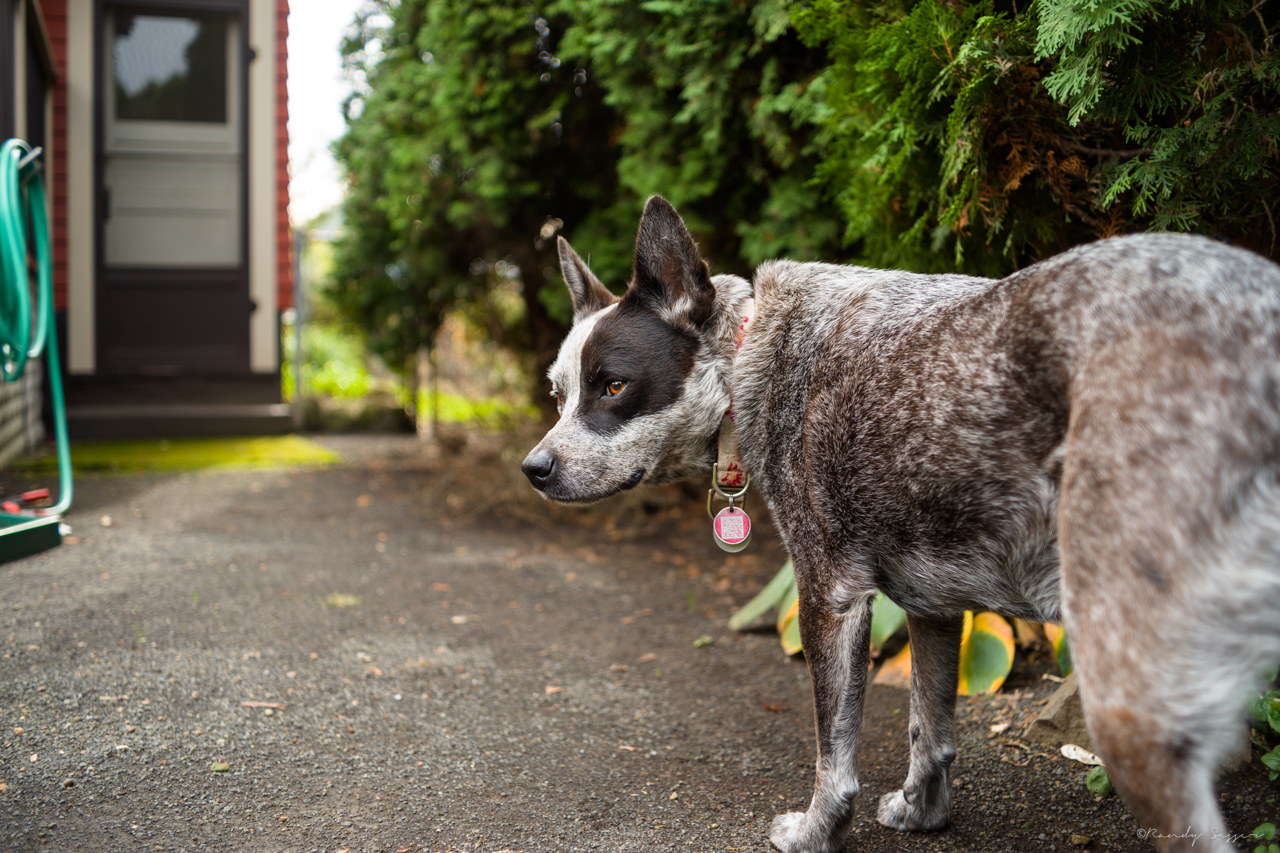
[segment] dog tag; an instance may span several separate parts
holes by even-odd
[[[730,552],[737,552],[743,550],[749,544],[751,533],[751,520],[745,511],[740,508],[731,506],[723,509],[714,517],[713,526],[713,531],[716,543],[721,549]]]

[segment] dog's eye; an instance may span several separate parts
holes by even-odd
[[[625,381],[619,380],[613,380],[606,387],[606,395],[611,397],[620,394],[625,388],[627,384]]]

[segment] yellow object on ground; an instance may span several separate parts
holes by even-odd
[[[81,443],[73,446],[71,456],[75,470],[83,472],[99,471],[130,473],[203,469],[265,469],[330,466],[342,460],[338,453],[302,436],[286,435],[243,438],[185,438]],[[19,470],[35,471],[55,470],[56,460],[51,457],[21,460],[14,467]]]

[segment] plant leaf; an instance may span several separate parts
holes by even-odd
[[[873,602],[871,634],[871,643],[873,650],[878,652],[887,640],[895,634],[906,622],[906,612],[880,591],[876,596]]]
[[[760,592],[729,619],[728,626],[731,630],[742,631],[758,618],[781,603],[788,590],[795,588],[794,572],[792,562],[789,558],[780,570]]]
[[[1255,728],[1265,732],[1269,724],[1266,702],[1266,697],[1260,694],[1251,698],[1247,703],[1246,708]]]
[[[1052,623],[1044,623],[1044,629],[1047,637],[1052,645],[1060,671],[1063,676],[1069,675],[1073,669],[1073,664],[1065,631],[1060,625]]]
[[[802,643],[799,630],[798,607],[798,598],[791,603],[783,618],[779,630],[782,648],[788,656],[793,655],[802,650]]]
[[[777,613],[776,628],[779,634],[783,633],[785,623],[788,616],[792,611],[797,609],[798,593],[797,588],[793,582],[785,592],[779,604]]]
[[[982,612],[975,615],[966,610],[961,643],[958,691],[960,695],[973,695],[977,693],[993,693],[999,689],[1012,666],[1014,652],[1013,631],[1006,620],[994,613]]]
[[[1276,837],[1277,829],[1273,823],[1267,822],[1258,826],[1252,833],[1252,837],[1262,840],[1270,841]]]
[[[900,651],[881,665],[873,680],[874,684],[910,689],[911,664],[910,647],[909,641]]]
[[[1095,766],[1089,772],[1086,778],[1086,785],[1089,791],[1098,797],[1110,797],[1114,792],[1114,786],[1104,766]]]
[[[1278,774],[1280,774],[1280,747],[1276,747],[1275,749],[1261,756],[1261,761],[1271,772],[1269,775],[1272,780],[1276,779]]]

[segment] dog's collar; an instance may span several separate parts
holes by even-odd
[[[735,421],[732,400],[722,419],[719,435],[717,462],[713,474],[713,489],[727,497],[726,490],[740,491],[745,494],[749,479],[739,454]],[[755,316],[755,300],[749,297],[742,302],[735,343],[735,352],[741,348],[748,329]]]

